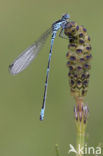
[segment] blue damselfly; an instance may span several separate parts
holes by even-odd
[[[51,59],[52,51],[54,40],[56,36],[56,34],[61,27],[61,29],[60,36],[63,37],[62,34],[63,36],[63,31],[67,22],[68,18],[69,20],[69,16],[70,15],[66,14],[62,16],[61,19],[60,19],[52,24],[52,25],[47,31],[43,33],[39,39],[32,45],[21,53],[13,62],[10,66],[9,64],[9,69],[11,74],[14,75],[18,74],[19,73],[25,69],[36,57],[39,52],[45,43],[47,39],[50,34],[52,35],[51,38],[51,42],[49,56],[47,68],[46,78],[45,85],[43,100],[43,102],[40,115],[40,120],[43,120],[44,116],[45,107],[47,92],[48,78],[50,69],[50,65]]]

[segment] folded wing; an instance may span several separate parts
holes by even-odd
[[[51,34],[52,30],[50,27],[46,32],[44,32],[38,40],[32,45],[25,50],[14,60],[12,64],[9,65],[9,70],[12,75],[15,75],[21,72],[28,67],[30,63],[34,60],[41,49],[45,43],[45,42],[50,34]]]

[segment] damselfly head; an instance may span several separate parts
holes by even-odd
[[[64,20],[66,20],[70,18],[70,15],[68,14],[64,14],[61,19]]]

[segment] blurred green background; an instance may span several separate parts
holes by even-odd
[[[0,3],[0,156],[35,156],[33,155],[42,156],[55,156],[55,144],[58,143],[60,147],[61,154],[66,156],[69,149],[69,144],[75,145],[76,139],[76,130],[74,121],[73,110],[75,102],[73,98],[70,94],[67,74],[68,72],[66,65],[67,60],[65,56],[67,51],[68,41],[57,37],[54,44],[49,81],[48,93],[46,107],[45,118],[44,122],[40,122],[39,117],[43,97],[44,85],[50,42],[50,37],[47,42],[47,43],[35,61],[23,72],[16,76],[9,75],[8,66],[18,55],[22,51],[34,42],[53,22],[57,20],[65,13],[69,13],[72,20],[76,21],[78,24],[83,25],[87,28],[88,32],[91,37],[92,51],[93,58],[91,62],[92,67],[88,94],[85,100],[88,105],[90,110],[86,136],[87,138],[88,145],[97,146],[101,142],[103,142],[103,74],[103,47],[102,49],[103,41],[103,0],[63,0],[1,0]]]

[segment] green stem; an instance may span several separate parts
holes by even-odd
[[[59,156],[59,148],[57,143],[56,146],[56,156]]]
[[[82,153],[79,153],[79,146],[80,148],[84,147],[85,139],[85,132],[80,133],[82,132],[78,132],[77,135],[77,150],[78,154],[77,152],[76,156],[82,156]]]
[[[84,151],[83,150],[85,143],[85,131],[87,123],[87,120],[88,110],[87,106],[85,106],[83,101],[84,101],[83,97],[77,97],[75,98],[76,100],[75,114],[75,118],[77,130],[77,138],[76,149],[77,151],[76,156],[82,156]]]

